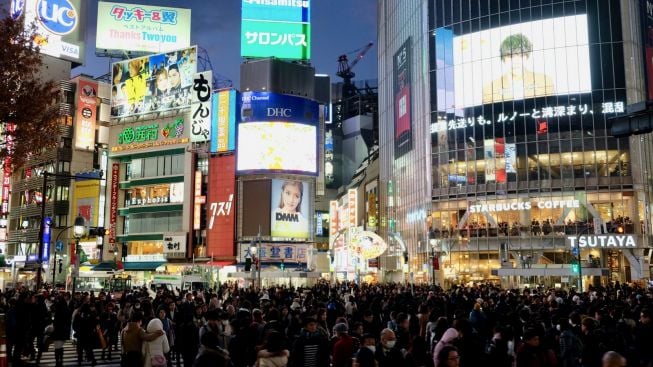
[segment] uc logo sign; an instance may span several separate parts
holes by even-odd
[[[68,0],[38,0],[36,8],[37,15],[40,21],[47,30],[58,35],[65,35],[74,31],[78,23],[78,14],[72,3]]]
[[[22,15],[25,5],[25,0],[12,0],[11,3],[10,9],[10,13],[13,19],[17,19]]]

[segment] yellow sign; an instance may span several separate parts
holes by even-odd
[[[73,203],[73,207],[75,211],[74,216],[81,215],[85,220],[85,224],[93,227],[97,226],[99,211],[100,181],[98,180],[84,180],[74,182]]]
[[[144,149],[163,146],[171,145],[184,144],[189,142],[189,138],[174,138],[170,139],[156,141],[152,141],[141,143],[136,143],[118,146],[113,146],[111,149],[112,152],[120,152],[129,150]]]

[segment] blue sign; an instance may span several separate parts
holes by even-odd
[[[44,221],[43,242],[43,252],[41,258],[42,262],[46,262],[49,261],[50,251],[51,228],[52,220],[50,217],[46,217]]]
[[[65,35],[72,32],[76,29],[79,19],[78,14],[72,3],[68,0],[41,0],[37,2],[36,10],[40,21],[47,30],[57,35]]]
[[[253,20],[262,20],[280,22],[299,22],[306,23],[310,22],[310,0],[242,0],[242,19]]]
[[[241,94],[240,117],[240,122],[264,122],[268,121],[277,122],[292,122],[312,125],[319,123],[319,107],[318,103],[312,100],[300,97],[268,92],[245,92]]]
[[[572,246],[572,251],[571,251],[574,257],[575,256],[577,259],[580,255],[580,248],[577,246],[573,247]]]
[[[63,241],[59,240],[58,239],[55,245],[55,251],[59,252],[63,252],[64,246]]]
[[[17,19],[22,16],[25,6],[25,0],[13,0],[11,1],[10,10],[10,14],[13,19]]]

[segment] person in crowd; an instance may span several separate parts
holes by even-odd
[[[86,353],[86,358],[93,366],[97,364],[93,351],[97,338],[97,327],[99,323],[99,318],[95,310],[95,307],[88,298],[79,308],[73,320],[73,324],[74,336],[77,342],[77,363],[79,367],[83,361],[83,354]]]
[[[449,345],[442,348],[438,353],[436,360],[436,366],[447,367],[459,367],[460,356],[456,347]]]
[[[355,361],[356,367],[374,367],[378,364],[375,358],[376,346],[376,337],[372,334],[364,334],[361,339],[361,346],[357,352],[355,357]]]
[[[614,351],[609,351],[604,354],[602,358],[602,362],[601,367],[626,367],[627,363],[626,359],[621,355]]]
[[[346,323],[337,323],[333,329],[335,334],[337,334],[338,340],[335,344],[332,351],[332,367],[347,367],[350,363],[356,349],[355,348],[354,340],[348,333],[348,327]]]
[[[300,333],[296,338],[292,350],[290,364],[294,367],[329,367],[330,355],[328,348],[328,340],[324,335],[317,330],[318,323],[314,317],[306,317],[304,321],[304,327]]]
[[[379,367],[394,367],[403,365],[405,350],[400,350],[396,345],[397,339],[394,331],[387,328],[381,331],[380,338],[380,342],[375,351],[375,358],[377,361]]]
[[[70,332],[72,320],[71,319],[72,313],[69,308],[63,297],[60,296],[56,298],[55,302],[52,306],[53,314],[53,330],[51,336],[53,342],[55,361],[56,367],[63,367],[64,357],[64,343],[70,339]]]
[[[267,336],[262,349],[257,353],[256,367],[286,367],[288,364],[290,353],[284,346],[284,339],[283,335],[276,331],[271,331]]]
[[[169,352],[170,350],[167,338],[164,331],[162,321],[158,318],[154,318],[148,323],[147,332],[151,334],[163,332],[163,334],[150,341],[146,341],[144,347],[144,367],[163,367],[167,366],[167,361],[165,357]]]
[[[125,327],[121,332],[121,342],[122,360],[125,367],[143,367],[143,356],[142,352],[143,348],[143,343],[154,340],[159,337],[164,335],[163,330],[149,333],[142,329],[142,314],[138,311],[132,313],[131,318]]]
[[[211,332],[205,332],[201,338],[201,345],[198,353],[193,363],[193,367],[225,367],[229,366],[230,358],[228,352],[219,346],[220,342],[215,333]]]

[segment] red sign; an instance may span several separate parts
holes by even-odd
[[[2,193],[2,206],[1,211],[3,215],[9,213],[9,207],[10,185],[11,180],[10,180],[12,172],[11,166],[12,162],[11,154],[13,149],[14,142],[13,141],[13,137],[11,134],[15,129],[15,125],[12,123],[5,124],[6,128],[6,146],[8,154],[3,163],[3,170]]]
[[[209,171],[207,213],[207,255],[219,260],[232,260],[236,255],[234,226],[236,206],[235,189],[236,172],[235,155],[230,155],[209,158]]]
[[[97,95],[98,83],[93,81],[79,79],[78,88],[78,96],[76,116],[75,137],[75,148],[85,150],[93,150],[95,143],[96,118],[97,102]]]
[[[118,163],[113,163],[112,166],[111,182],[110,203],[109,239],[110,249],[114,251],[116,244],[116,227],[118,207],[119,176],[120,164]]]

